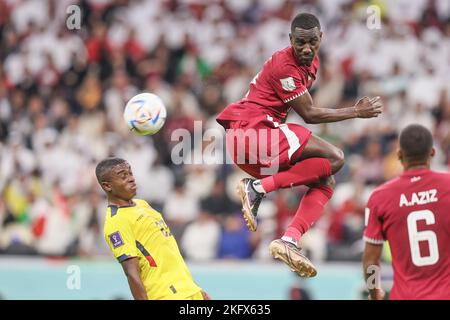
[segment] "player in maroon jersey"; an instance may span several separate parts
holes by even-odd
[[[382,289],[373,284],[377,274],[373,271],[379,272],[380,260],[383,242],[388,240],[392,256],[392,263],[394,274],[394,282],[389,299],[450,299],[450,251],[448,247],[450,243],[450,174],[430,171],[430,162],[435,153],[431,134],[425,127],[416,124],[407,127],[400,133],[400,148],[398,156],[404,168],[404,172],[401,176],[382,185],[373,192],[368,202],[366,210],[366,228],[364,233],[365,247],[363,258],[364,272],[368,285],[370,299],[383,299],[384,293]]]
[[[291,25],[290,46],[273,54],[252,81],[248,92],[243,99],[226,107],[218,116],[217,120],[226,130],[227,148],[236,164],[243,170],[259,180],[246,178],[239,182],[238,191],[242,201],[244,217],[250,230],[254,231],[257,227],[257,210],[265,194],[278,189],[301,185],[309,185],[310,189],[303,198],[293,219],[282,238],[273,241],[269,247],[272,256],[285,262],[290,268],[301,276],[311,277],[316,274],[315,266],[298,249],[300,236],[305,233],[321,215],[324,206],[332,196],[334,181],[332,177],[344,164],[344,154],[340,149],[314,135],[305,127],[292,123],[284,123],[291,108],[303,118],[306,123],[321,123],[334,122],[354,118],[369,118],[379,116],[382,107],[379,97],[360,99],[354,106],[345,108],[316,108],[308,91],[316,77],[319,64],[318,51],[322,37],[320,23],[314,15],[302,12],[294,18]]]

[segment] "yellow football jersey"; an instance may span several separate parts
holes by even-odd
[[[145,200],[133,199],[134,205],[128,206],[108,206],[104,228],[104,237],[115,257],[121,262],[131,257],[139,257],[140,276],[146,289],[148,298],[153,300],[160,299],[186,299],[200,292],[201,288],[193,281],[191,274],[181,255],[176,242],[160,213],[153,209]]]

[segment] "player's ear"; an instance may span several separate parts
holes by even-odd
[[[398,149],[397,152],[397,157],[400,162],[403,163],[403,153],[401,149]]]
[[[433,157],[434,157],[436,153],[436,151],[434,147],[431,149],[430,156]]]
[[[107,192],[111,192],[112,188],[110,183],[105,181],[104,180],[101,184],[101,185],[104,191],[105,190]]]

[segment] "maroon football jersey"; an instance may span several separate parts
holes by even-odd
[[[272,57],[265,62],[262,69],[254,78],[250,84],[249,90],[243,99],[226,107],[217,117],[217,121],[227,129],[229,121],[241,120],[242,121],[257,122],[262,119],[267,120],[269,115],[271,121],[283,123],[290,109],[286,104],[287,103],[306,93],[316,78],[317,71],[319,66],[319,59],[317,54],[310,66],[300,65],[295,55],[292,47],[288,47],[273,54]]]
[[[389,299],[450,299],[450,174],[436,172],[426,169],[406,170],[401,176],[382,185],[373,192],[368,202],[365,216],[366,228],[364,234],[364,240],[369,243],[381,244],[387,239],[391,250],[394,275],[394,283]]]

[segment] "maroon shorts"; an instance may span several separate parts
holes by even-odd
[[[250,175],[256,178],[260,178],[272,175],[277,172],[286,170],[295,164],[295,160],[299,158],[309,139],[311,131],[300,125],[291,123],[283,124],[279,124],[270,120],[265,120],[255,123],[249,123],[249,121],[235,121],[230,123],[226,135],[226,139],[227,149],[232,159],[237,166]]]

